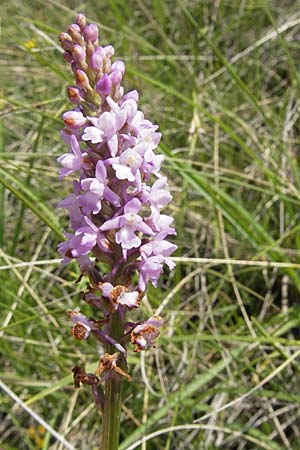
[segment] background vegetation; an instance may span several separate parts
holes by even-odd
[[[62,436],[76,449],[89,450],[98,446],[100,422],[88,389],[74,390],[70,369],[79,361],[94,369],[101,350],[92,342],[73,342],[66,313],[69,308],[79,307],[90,313],[80,299],[81,286],[75,283],[78,273],[75,265],[61,268],[56,249],[62,231],[67,225],[67,216],[55,206],[70,190],[70,183],[58,181],[56,157],[66,151],[58,133],[62,127],[61,114],[70,107],[65,94],[66,85],[72,82],[72,74],[64,60],[56,36],[74,20],[75,12],[82,11],[100,26],[102,44],[114,44],[117,57],[126,61],[125,89],[137,88],[141,94],[141,104],[147,116],[159,125],[164,137],[160,149],[166,156],[164,172],[168,175],[174,199],[169,211],[177,218],[177,271],[164,277],[158,289],[151,288],[142,308],[146,315],[159,310],[166,322],[157,348],[144,354],[130,354],[130,370],[134,380],[126,389],[123,409],[120,450],[276,449],[300,449],[299,334],[300,251],[299,100],[300,1],[290,0],[206,0],[91,0],[81,3],[77,1],[4,0],[1,69],[2,98],[1,102],[0,197],[0,392],[0,445],[2,450],[41,449],[62,450]],[[57,438],[33,417],[32,410],[58,433]]]

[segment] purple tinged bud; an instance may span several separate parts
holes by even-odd
[[[104,61],[106,57],[106,53],[103,47],[102,46],[98,46],[96,50],[98,51],[101,56]]]
[[[62,42],[66,40],[71,40],[71,37],[68,33],[62,32],[58,35],[58,39],[61,43]]]
[[[135,101],[136,102],[138,102],[139,98],[139,95],[137,90],[133,90],[128,92],[123,96],[123,101],[125,101],[131,99]]]
[[[114,54],[114,47],[110,45],[108,45],[103,48],[105,52],[107,58],[111,58]]]
[[[113,70],[109,75],[109,77],[113,85],[115,85],[120,84],[120,83],[122,80],[122,72],[119,70]]]
[[[103,96],[107,96],[109,94],[112,87],[112,82],[108,75],[106,74],[105,74],[97,81],[96,85],[96,89],[99,94]]]
[[[80,45],[84,45],[84,41],[81,34],[81,30],[79,26],[76,24],[71,24],[68,29],[68,32],[72,38],[72,40],[76,43]]]
[[[93,53],[90,59],[90,66],[92,70],[97,72],[97,71],[101,70],[103,66],[103,62],[102,53],[104,53],[100,50],[101,48],[102,47],[97,47],[97,48]]]
[[[97,41],[98,37],[98,29],[97,25],[92,23],[92,24],[87,25],[84,27],[83,34],[84,38],[86,42],[90,41],[93,43],[95,43]]]
[[[89,80],[89,79],[86,74],[83,70],[78,69],[75,74],[76,78],[76,83],[78,87],[85,90],[89,88],[90,87]]]
[[[58,37],[59,40],[63,49],[66,51],[72,50],[74,43],[73,45],[72,39],[70,35],[66,33],[60,33]]]
[[[95,50],[95,48],[94,44],[90,41],[88,41],[86,45],[86,53],[88,58],[90,59],[92,56]]]
[[[72,63],[73,59],[72,54],[66,51],[65,51],[63,55],[64,56],[64,60],[67,62]]]
[[[67,89],[68,97],[71,102],[76,105],[78,105],[84,101],[84,99],[81,94],[81,92],[77,87],[73,86],[69,86]]]
[[[108,75],[111,71],[111,60],[108,58],[106,56],[103,62],[103,71],[104,73],[108,73]]]
[[[63,119],[65,124],[67,128],[74,130],[78,129],[85,125],[87,121],[87,120],[80,111],[69,111],[63,114]]]
[[[72,51],[72,54],[76,62],[81,62],[86,60],[86,52],[84,48],[81,45],[75,44]]]
[[[71,24],[68,28],[68,32],[72,37],[72,35],[75,31],[75,33],[80,33],[81,31],[80,26],[76,24]]]
[[[86,25],[86,18],[84,14],[80,13],[78,13],[76,17],[76,23],[80,28],[82,31]]]
[[[124,62],[120,60],[117,60],[112,64],[111,69],[112,67],[112,71],[117,70],[119,70],[122,74],[123,76],[125,72],[125,66]]]
[[[76,74],[76,72],[79,68],[78,64],[73,60],[75,59],[72,59],[71,63],[71,67],[74,74]]]

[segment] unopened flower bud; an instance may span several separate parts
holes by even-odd
[[[67,128],[75,130],[80,128],[86,124],[87,120],[80,111],[69,111],[63,114],[63,119],[65,124]]]
[[[65,51],[63,55],[64,56],[64,60],[67,62],[72,63],[73,59],[72,54],[66,51]]]
[[[90,59],[90,66],[93,71],[98,71],[102,69],[103,64],[103,60],[102,56],[103,50],[103,48],[101,52],[101,47],[97,47],[97,48],[93,53]]]
[[[86,90],[89,88],[90,88],[89,79],[86,74],[83,70],[78,69],[75,73],[76,79],[76,83],[79,88]]]
[[[86,25],[86,18],[84,14],[80,13],[78,13],[76,17],[76,23],[80,28],[82,31]]]
[[[128,92],[123,96],[123,100],[125,101],[131,99],[135,101],[136,102],[138,102],[139,98],[139,94],[138,94],[137,90],[133,90]]]
[[[95,43],[97,41],[98,37],[98,29],[97,25],[92,23],[92,24],[87,25],[84,27],[83,34],[84,38],[86,42],[90,41],[93,43]]]
[[[125,66],[124,62],[120,60],[117,60],[112,64],[111,69],[112,67],[112,71],[117,70],[119,70],[122,74],[123,76],[125,72]]]
[[[81,45],[75,44],[72,53],[74,59],[80,68],[84,70],[87,69],[88,66],[86,60],[86,52],[84,48]]]
[[[86,59],[86,52],[84,48],[81,45],[75,44],[73,48],[72,52],[74,59],[78,62]]]
[[[84,101],[84,98],[82,97],[80,89],[74,86],[69,86],[67,89],[68,97],[70,101],[74,104],[78,105]]]
[[[76,74],[76,73],[79,68],[78,64],[76,64],[78,63],[73,60],[75,59],[72,59],[71,63],[71,67],[74,74]]]
[[[103,96],[107,96],[110,92],[112,87],[112,82],[108,75],[106,74],[105,74],[97,81],[96,85],[96,89],[99,94]]]
[[[71,36],[68,34],[63,32],[59,34],[58,38],[61,44],[62,48],[66,51],[68,51],[72,49],[74,44],[73,44]]]
[[[68,32],[72,38],[72,40],[76,43],[80,45],[83,45],[84,43],[84,39],[82,38],[80,26],[76,24],[71,24],[68,29]]]
[[[71,24],[68,28],[68,33],[72,36],[73,33],[76,32],[80,33],[81,31],[80,26],[76,24]]]
[[[105,52],[107,58],[111,58],[114,54],[114,47],[110,45],[108,45],[103,48]]]
[[[98,46],[97,49],[101,56],[103,60],[107,57],[106,53],[104,49],[104,47],[100,46]]]
[[[122,79],[122,72],[119,70],[113,70],[109,75],[109,77],[113,85],[116,85],[120,83]]]
[[[111,71],[111,61],[110,59],[105,57],[105,58],[103,62],[103,71],[104,73],[108,73],[108,75]]]
[[[88,41],[86,45],[86,53],[89,60],[92,56],[95,50],[95,48],[94,44],[90,41]]]

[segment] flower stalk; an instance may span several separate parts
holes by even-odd
[[[134,90],[124,93],[122,82],[125,71],[124,61],[111,61],[115,51],[111,45],[99,46],[98,27],[94,24],[87,24],[84,14],[77,14],[76,23],[69,25],[68,32],[59,34],[65,60],[71,64],[76,84],[67,88],[67,94],[74,108],[63,114],[64,128],[60,134],[70,150],[57,159],[61,166],[59,178],[73,176],[73,193],[68,195],[58,206],[69,211],[70,231],[65,234],[66,240],[59,245],[59,251],[63,258],[63,264],[76,260],[83,276],[87,277],[89,285],[81,297],[93,311],[94,318],[89,318],[77,311],[69,311],[69,317],[73,324],[72,333],[75,339],[84,340],[94,336],[105,352],[101,357],[95,374],[87,374],[82,366],[73,367],[75,388],[83,384],[90,385],[97,406],[102,413],[102,450],[117,450],[119,442],[123,380],[131,381],[126,362],[127,346],[131,343],[137,352],[154,346],[163,322],[162,317],[154,316],[145,321],[129,322],[126,317],[130,311],[139,307],[149,282],[156,286],[165,264],[172,270],[175,265],[170,256],[177,247],[165,238],[176,233],[171,224],[174,219],[160,212],[173,199],[167,188],[167,179],[159,174],[164,157],[155,152],[161,138],[158,127],[150,122],[138,108],[138,92]],[[109,268],[104,272],[104,265]]]
[[[105,383],[105,399],[103,411],[102,433],[101,450],[118,450],[120,429],[122,396],[122,391],[123,379],[118,380],[112,378],[108,378]],[[116,312],[111,316],[110,320],[109,335],[116,339],[120,339],[123,333],[123,325],[119,314]],[[113,354],[114,350],[113,346],[107,345],[107,351],[109,354]]]

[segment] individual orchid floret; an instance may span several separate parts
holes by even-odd
[[[122,72],[119,70],[114,70],[110,73],[109,77],[112,83],[112,85],[119,85],[122,80]]]
[[[140,295],[137,291],[129,292],[127,287],[120,285],[114,286],[110,283],[106,282],[99,285],[103,296],[109,298],[111,302],[115,305],[115,309],[117,309],[119,305],[126,307],[130,309],[139,307],[140,301]]]
[[[89,79],[84,70],[78,69],[77,65],[75,63],[74,67],[76,82],[77,87],[81,89],[85,92],[88,92],[92,90]]]
[[[97,42],[98,38],[98,28],[96,24],[88,24],[90,25],[86,25],[83,30],[83,36],[86,42],[90,41],[94,44]]]
[[[92,329],[93,329],[98,327],[95,327],[95,322],[86,318],[83,314],[79,312],[69,311],[69,316],[70,320],[76,325],[71,329],[73,335],[75,339],[80,340],[87,339]]]
[[[67,89],[68,98],[73,104],[78,105],[84,102],[84,99],[83,92],[75,86],[69,86]]]
[[[116,156],[118,145],[118,141],[116,133],[122,128],[126,121],[127,116],[125,110],[120,110],[117,114],[110,112],[104,112],[99,118],[89,117],[88,118],[92,125],[85,128],[82,138],[85,141],[90,141],[92,144],[101,143],[106,140],[112,156]]]
[[[61,208],[67,209],[69,211],[70,223],[72,229],[76,231],[76,230],[85,225],[84,218],[82,214],[82,210],[80,209],[79,202],[79,197],[77,194],[73,193],[74,194],[69,194],[65,199],[58,204],[58,207]]]
[[[134,248],[138,248],[141,244],[141,238],[135,232],[139,232],[150,235],[154,234],[151,228],[144,222],[142,217],[138,213],[141,207],[141,203],[136,197],[127,203],[124,208],[124,215],[111,219],[105,222],[100,228],[101,231],[106,231],[115,229],[119,229],[116,233],[116,243],[120,244],[123,250],[123,255],[126,260],[127,250]]]
[[[143,258],[141,262],[138,265],[139,279],[138,283],[140,291],[146,291],[147,283],[150,282],[152,283],[154,287],[157,287],[159,277],[162,273],[163,269],[164,258],[161,256],[150,256],[152,257]]]
[[[169,266],[170,270],[175,267],[175,263],[168,257],[175,251],[177,247],[173,244],[166,240],[162,239],[157,235],[150,241],[142,246],[140,250],[142,256],[145,260],[151,256],[158,256],[156,257],[164,256],[164,262]]]
[[[87,153],[82,152],[79,143],[74,135],[70,137],[70,148],[71,152],[60,156],[57,160],[63,167],[59,173],[59,177],[61,178],[81,169],[83,162],[84,157]]]
[[[87,122],[87,118],[82,114],[82,112],[73,110],[75,111],[69,111],[63,114],[63,119],[66,127],[72,130],[76,130],[83,127]]]
[[[117,352],[113,354],[105,353],[102,357],[96,370],[95,375],[98,376],[102,376],[102,381],[110,376],[115,379],[118,380],[124,376],[128,381],[131,381],[131,377],[120,367],[121,357],[120,359],[120,354],[121,353]]]
[[[135,352],[138,352],[150,347],[155,347],[155,341],[160,333],[159,329],[163,324],[163,319],[159,316],[153,316],[143,323],[138,325],[132,330],[131,335],[131,341],[135,346]]]
[[[106,200],[111,203],[115,206],[121,206],[120,200],[119,196],[110,189],[107,185],[107,173],[106,168],[102,160],[98,160],[95,171],[95,178],[86,178],[81,181],[81,189],[86,192],[85,194],[80,196],[80,205],[84,214],[88,214],[91,212],[96,215],[101,209],[101,200],[105,199]]]
[[[72,37],[67,33],[60,33],[58,37],[59,40],[63,49],[67,51],[69,51],[73,49],[74,44],[72,40]]]
[[[93,248],[100,239],[101,237],[99,230],[88,217],[84,217],[85,225],[77,229],[74,236],[72,235],[68,243],[69,247],[68,253],[73,257],[76,258],[83,255],[87,255]]]
[[[112,64],[111,68],[113,72],[114,71],[117,70],[121,72],[122,75],[124,75],[125,71],[125,65],[123,61],[117,60]]]
[[[139,170],[143,162],[142,158],[133,148],[129,148],[122,153],[120,157],[111,159],[112,166],[116,173],[116,177],[120,180],[127,180],[131,182],[137,181],[137,179],[140,180],[140,172]]]
[[[77,44],[75,44],[72,50],[72,54],[75,62],[76,62],[78,67],[83,70],[86,70],[88,67],[88,65],[86,61],[86,53],[85,49],[81,46]]]
[[[85,27],[86,25],[86,18],[84,14],[80,13],[78,13],[76,17],[76,23],[80,28],[82,32]]]
[[[71,24],[68,28],[68,33],[71,37],[74,43],[81,45],[85,44],[84,43],[84,40],[81,34],[81,30],[79,25],[75,24]]]
[[[111,91],[113,84],[111,80],[107,74],[106,73],[97,81],[96,85],[96,89],[99,94],[104,97],[108,96]]]
[[[152,187],[145,185],[143,186],[142,195],[142,200],[149,203],[151,207],[151,212],[154,213],[156,212],[159,213],[161,209],[167,206],[171,201],[172,197],[169,191],[165,189],[168,185],[166,177],[161,177],[155,181]]]

